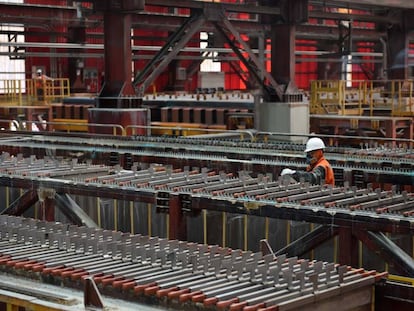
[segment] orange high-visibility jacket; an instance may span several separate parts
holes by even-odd
[[[325,158],[326,157],[321,157],[316,164],[312,167],[308,167],[307,170],[308,171],[313,171],[316,167],[321,166],[325,168],[325,184],[328,184],[334,186],[335,182],[333,169],[332,168],[330,164]]]

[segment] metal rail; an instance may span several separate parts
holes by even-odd
[[[135,201],[151,202],[160,209],[168,211],[172,208],[178,208],[184,212],[199,211],[203,209],[264,216],[282,219],[303,220],[314,223],[351,227],[357,224],[364,224],[366,230],[400,233],[413,233],[414,198],[412,193],[382,190],[369,188],[363,190],[348,186],[340,187],[314,186],[302,183],[290,184],[288,180],[281,178],[273,180],[270,175],[251,176],[247,173],[241,171],[238,176],[207,170],[173,169],[169,166],[155,165],[143,170],[136,165],[130,170],[124,170],[119,167],[112,167],[73,162],[67,163],[54,160],[3,156],[0,162],[0,185],[9,186],[26,189],[50,188],[59,193],[68,193]]]

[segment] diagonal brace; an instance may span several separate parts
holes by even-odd
[[[90,218],[68,194],[57,193],[55,196],[56,207],[74,224],[81,226],[85,226],[89,228],[99,228],[99,226]]]
[[[248,54],[250,58],[257,67],[268,81],[275,91],[279,99],[282,100],[284,92],[283,87],[279,84],[276,81],[269,72],[265,68],[263,63],[259,61],[258,57],[256,56],[246,42],[242,38],[237,30],[225,16],[222,21],[226,27],[232,34],[239,43]]]
[[[356,230],[353,234],[361,241],[372,251],[376,253],[380,256],[397,270],[400,274],[405,275],[409,277],[414,277],[414,259],[410,256],[396,244],[391,240],[382,232],[376,232],[361,230]]]
[[[289,256],[301,256],[306,253],[314,249],[326,241],[338,234],[338,227],[325,225],[320,225],[310,232],[304,235],[300,238],[292,242],[288,245],[281,249],[275,252],[275,255],[286,254]]]
[[[179,53],[186,45],[196,33],[200,31],[201,26],[205,23],[206,19],[204,15],[200,15],[195,17],[193,15],[190,19],[191,22],[186,24],[186,27],[181,27],[178,34],[174,35],[172,39],[170,39],[170,44],[168,44],[155,56],[153,61],[145,68],[150,68],[147,71],[153,67],[157,61],[161,60],[156,67],[144,80],[139,87],[138,92],[141,97],[145,91],[153,82],[165,69],[168,65]],[[142,74],[134,80],[134,85],[139,83],[142,76]],[[182,37],[177,38],[179,34]]]
[[[0,214],[4,214],[16,216],[20,216],[21,215],[32,206],[39,200],[38,195],[38,193],[36,189],[31,189],[27,190],[17,199],[6,208]]]

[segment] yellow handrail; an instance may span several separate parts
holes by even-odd
[[[15,80],[0,80],[0,102],[6,105],[22,106],[23,105],[37,105],[40,103],[45,104],[60,100],[70,96],[70,86],[69,79],[65,78],[59,78],[55,79],[37,79]]]
[[[372,81],[354,80],[348,81],[344,80],[317,80],[311,82],[311,91],[310,114],[330,114],[353,115],[367,115],[372,116],[377,115],[383,115],[388,112],[389,116],[414,116],[413,80],[407,80]]]

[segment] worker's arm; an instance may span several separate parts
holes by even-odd
[[[312,184],[321,184],[325,181],[326,171],[325,173],[325,168],[323,166],[319,166],[314,169],[314,170],[310,172],[302,171],[297,171],[293,174],[291,175],[296,181],[300,181],[302,180],[306,182],[308,182]]]

